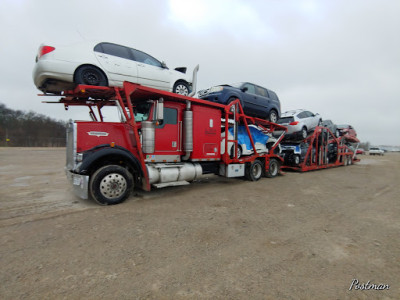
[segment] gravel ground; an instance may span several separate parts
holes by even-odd
[[[290,172],[273,179],[264,178],[257,182],[211,176],[188,186],[166,188],[149,192],[137,191],[123,204],[103,208],[91,202],[75,198],[64,174],[65,149],[51,148],[0,148],[0,299],[295,299],[400,299],[400,204],[400,154],[389,154],[382,157],[361,156],[361,161],[355,165],[305,173]]]

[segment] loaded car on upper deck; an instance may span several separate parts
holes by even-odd
[[[65,90],[72,89],[78,84],[82,84],[98,86],[122,86],[123,82],[127,81],[158,89],[185,95],[190,93],[192,86],[192,78],[186,74],[186,67],[181,67],[174,70],[169,69],[166,64],[143,52],[129,47],[106,42],[84,42],[68,46],[47,45],[42,44],[39,48],[35,66],[33,72],[33,79],[37,88],[45,93],[50,93],[59,94]]]
[[[242,83],[218,85],[204,90],[200,90],[198,93],[199,98],[201,99],[223,104],[228,104],[236,99],[239,99],[244,111],[244,113],[250,116],[266,119],[272,122],[276,123],[280,116],[281,108],[280,101],[276,93],[270,90],[248,82],[240,82]]]

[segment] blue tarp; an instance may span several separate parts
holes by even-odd
[[[238,144],[241,145],[245,144],[248,150],[252,150],[253,149],[246,129],[245,126],[238,126]],[[265,145],[267,142],[269,138],[269,136],[263,133],[255,127],[249,126],[249,129],[253,139],[254,144],[258,142]],[[229,132],[233,137],[233,127],[232,127],[230,129],[229,127]]]

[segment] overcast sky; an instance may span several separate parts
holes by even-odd
[[[144,51],[167,63],[169,67],[187,66],[190,73],[196,64],[201,64],[197,82],[199,89],[225,83],[249,81],[274,90],[280,98],[283,111],[300,108],[320,113],[324,119],[331,119],[338,124],[353,124],[361,141],[376,144],[400,145],[400,0],[292,0],[206,0],[202,1],[182,0],[93,0],[72,0],[66,1],[44,0],[0,0],[0,60],[0,102],[10,108],[27,111],[31,110],[61,120],[81,118],[83,108],[64,111],[62,105],[43,104],[44,97],[37,97],[39,92],[33,84],[32,73],[38,48],[41,43],[70,44],[85,39],[115,42]]]

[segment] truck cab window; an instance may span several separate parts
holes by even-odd
[[[152,106],[152,103],[137,103],[133,109],[133,110],[136,122],[147,121],[150,114],[150,110]]]

